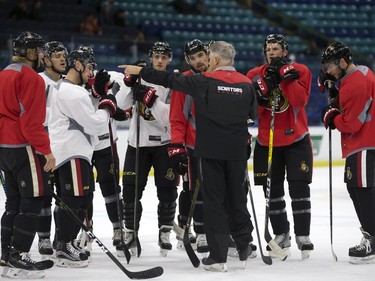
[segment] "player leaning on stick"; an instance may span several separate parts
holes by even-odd
[[[273,95],[278,95],[277,100],[274,127],[274,139],[273,146],[270,203],[269,215],[276,242],[288,255],[290,252],[290,230],[286,210],[286,204],[284,198],[284,182],[286,173],[291,200],[294,223],[294,231],[298,247],[303,253],[303,258],[308,258],[308,252],[314,248],[309,238],[311,218],[310,187],[313,165],[312,146],[309,133],[305,107],[309,98],[312,78],[310,70],[304,65],[292,62],[287,58],[288,52],[288,44],[284,36],[280,34],[270,34],[265,38],[263,50],[266,59],[266,63],[249,71],[246,75],[253,80],[257,89],[259,106],[258,111],[259,122],[257,139],[254,152],[254,180],[256,185],[262,185],[266,193],[267,164],[271,117],[271,101]]]
[[[52,98],[49,122],[49,130],[52,150],[56,155],[56,170],[55,175],[57,188],[60,188],[61,198],[72,211],[83,220],[83,215],[88,208],[93,198],[94,182],[91,161],[95,145],[96,136],[102,133],[104,128],[108,127],[109,118],[116,113],[116,101],[114,97],[106,94],[105,82],[97,91],[100,96],[99,109],[95,110],[88,92],[83,86],[93,74],[96,65],[94,55],[90,47],[84,46],[76,49],[69,54],[67,66],[68,70],[66,77],[57,85],[57,89]],[[88,255],[74,246],[72,242],[76,237],[78,231],[68,214],[60,207],[57,212],[58,239],[56,253],[57,260],[56,265],[64,267],[83,267],[88,265]]]
[[[20,33],[13,41],[13,50],[12,63],[0,72],[0,169],[4,171],[5,177],[6,194],[5,211],[1,219],[1,260],[10,266],[4,269],[2,275],[8,277],[41,278],[45,276],[43,270],[53,266],[53,261],[36,262],[30,258],[29,252],[34,239],[38,224],[38,216],[43,208],[44,198],[52,193],[51,187],[48,181],[48,173],[54,170],[56,161],[51,151],[48,135],[43,126],[46,115],[46,108],[45,87],[43,79],[34,71],[41,64],[43,42],[42,37],[35,33],[26,31]]]
[[[327,85],[325,80],[330,79],[336,80],[334,88],[337,96],[331,98],[330,104],[322,109],[322,120],[326,128],[336,129],[341,132],[342,157],[346,159],[344,179],[360,223],[360,229],[363,235],[361,243],[349,249],[350,263],[375,263],[375,176],[374,172],[375,162],[375,141],[374,137],[375,125],[375,108],[374,104],[375,94],[375,75],[367,66],[353,64],[352,52],[346,44],[339,42],[333,42],[323,53],[321,59],[322,69],[319,81],[321,85]]]

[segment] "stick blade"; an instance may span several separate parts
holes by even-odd
[[[152,268],[147,270],[135,272],[128,272],[127,275],[130,279],[134,279],[139,280],[155,278],[161,276],[164,272],[163,268],[159,266]]]

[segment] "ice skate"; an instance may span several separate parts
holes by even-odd
[[[113,242],[113,246],[120,246],[122,244],[121,237],[122,236],[123,240],[125,236],[125,232],[121,229],[119,228],[115,228],[117,229],[113,229],[113,236],[112,238]]]
[[[172,226],[161,225],[159,232],[159,240],[158,244],[160,248],[160,255],[164,257],[167,256],[169,250],[170,251],[172,248],[172,246],[170,242],[170,236],[172,228]]]
[[[56,262],[56,266],[61,267],[67,267],[76,268],[87,267],[89,263],[87,254],[83,252],[76,249],[71,243],[67,243],[60,241],[59,241],[57,245],[56,256],[57,260]]]
[[[243,270],[244,269],[245,269],[248,258],[250,257],[252,253],[252,249],[250,245],[250,243],[248,246],[243,249],[238,249],[238,256],[240,261],[242,261]]]
[[[125,245],[126,245],[131,256],[136,256],[137,254],[137,247],[134,234],[134,230],[126,229],[125,227],[124,239]],[[118,245],[116,247],[117,256],[120,257],[125,257],[121,243]]]
[[[42,278],[46,276],[44,270],[51,268],[54,264],[54,262],[50,260],[39,261],[39,262],[32,260],[29,253],[20,252],[15,249],[11,249],[8,256],[8,266],[5,266],[2,272],[1,276],[13,279],[31,279]]]
[[[299,250],[301,250],[301,255],[302,259],[308,259],[312,250],[314,250],[314,246],[310,240],[309,236],[296,236],[296,242]]]
[[[289,232],[286,233],[283,233],[279,235],[276,235],[275,239],[274,237],[274,240],[283,250],[286,256],[290,256],[291,238]],[[266,249],[270,252],[269,253],[270,257],[275,258],[277,258],[276,254],[272,252],[271,248],[267,245]]]
[[[349,263],[356,264],[370,264],[375,263],[375,236],[372,236],[367,232],[362,229],[361,229],[363,236],[361,241],[360,244],[350,248],[349,251]]]
[[[54,252],[52,246],[52,244],[49,238],[39,238],[38,245],[38,250],[40,255],[42,255],[42,260],[46,260],[50,259]]]
[[[197,241],[196,246],[197,244],[197,252],[202,254],[205,258],[207,256],[209,252],[209,248],[207,243],[206,236],[205,234],[198,234],[196,241]]]
[[[202,264],[204,265],[204,269],[208,271],[219,272],[226,272],[228,271],[227,266],[225,262],[221,263],[216,261],[209,257],[206,257],[202,259]]]
[[[197,245],[196,244],[197,240],[193,233],[192,233],[190,229],[189,230],[189,237],[190,243],[194,251],[195,250],[197,249]],[[184,249],[183,238],[183,236],[176,235],[177,243],[176,248],[182,250]]]

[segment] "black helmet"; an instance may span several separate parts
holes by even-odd
[[[90,46],[80,46],[75,50],[70,53],[68,57],[68,69],[75,66],[74,65],[75,61],[78,60],[84,65],[91,64],[95,69],[96,65],[95,56],[93,50]]]
[[[267,44],[279,44],[282,46],[283,50],[288,50],[288,43],[283,35],[279,34],[268,34],[270,35],[266,36],[263,47],[263,51],[265,55],[266,51]]]
[[[148,54],[151,59],[154,53],[155,54],[162,54],[166,55],[170,57],[170,61],[172,59],[173,53],[172,55],[172,50],[167,42],[162,42],[159,41],[155,42]]]
[[[40,35],[32,32],[26,31],[19,33],[16,38],[13,39],[13,55],[18,56],[25,57],[27,54],[27,49],[33,49],[41,47],[44,45],[44,41]]]
[[[185,57],[189,55],[191,55],[200,51],[204,51],[207,55],[208,49],[207,51],[207,46],[201,41],[199,39],[195,39],[191,41],[186,43],[185,45],[184,52]]]
[[[343,43],[339,42],[335,42],[331,44],[330,44],[323,53],[321,57],[321,63],[324,64],[331,61],[338,60],[342,58],[346,59],[348,61],[352,61],[352,55],[351,51],[347,45]]]
[[[67,55],[67,50],[64,45],[60,42],[56,41],[50,41],[52,42],[48,42],[44,45],[43,52],[44,56],[50,59],[52,54],[52,53],[64,51],[66,57]]]

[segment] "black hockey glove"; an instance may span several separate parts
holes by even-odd
[[[187,173],[188,167],[188,160],[185,148],[182,144],[175,144],[171,143],[167,148],[169,159],[170,157],[171,164],[174,171],[181,175],[183,175]]]
[[[133,87],[136,84],[139,77],[139,75],[125,75],[124,80],[125,85],[129,87]],[[146,61],[142,59],[140,59],[133,63],[133,65],[142,67],[146,67],[147,65]]]
[[[276,76],[272,74],[273,75],[266,75],[262,77],[260,77],[254,81],[253,80],[253,84],[256,90],[258,104],[261,106],[267,106],[268,104],[268,97],[271,91],[278,87],[279,82]]]
[[[267,66],[266,71],[269,75],[273,74],[278,76],[283,80],[295,79],[299,78],[299,71],[295,69],[293,65],[289,63],[289,61],[285,58],[278,57],[274,57],[273,59],[272,57],[270,64]]]
[[[158,97],[156,94],[156,90],[152,87],[141,85],[136,84],[133,88],[132,90],[133,92],[133,96],[134,100],[136,100],[142,102],[149,108],[151,108],[155,101]]]
[[[334,123],[334,118],[338,115],[342,113],[337,107],[331,105],[327,105],[329,106],[326,106],[322,109],[321,116],[322,121],[326,129],[329,127],[329,128],[333,130],[337,128],[336,127]]]
[[[132,116],[132,107],[128,108],[129,109],[124,110],[118,107],[117,106],[116,111],[113,117],[116,121],[124,121],[130,119]]]
[[[328,83],[333,83],[337,80],[336,79],[334,76],[327,73],[322,69],[321,68],[317,82],[321,93],[324,93],[326,88],[327,90],[329,87]],[[333,87],[337,90],[334,86]]]
[[[117,107],[117,103],[116,98],[112,95],[105,95],[100,98],[100,99],[98,107],[100,109],[106,109],[108,110],[111,117],[114,117]]]
[[[252,150],[251,146],[252,142],[252,136],[249,132],[248,134],[247,147],[247,159],[251,159],[250,158]]]
[[[95,74],[95,80],[93,84],[92,91],[92,95],[97,98],[101,97],[106,95],[108,91],[108,83],[110,80],[110,76],[106,70],[102,69]]]

